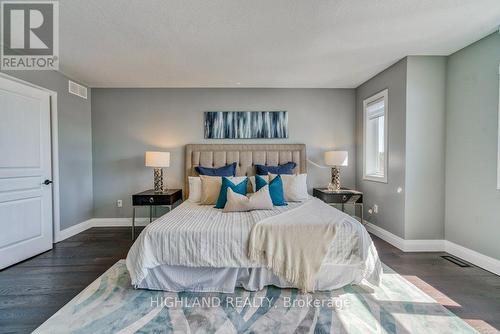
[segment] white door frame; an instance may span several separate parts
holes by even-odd
[[[53,228],[53,243],[59,240],[60,230],[60,210],[59,187],[58,140],[58,129],[57,106],[57,92],[48,89],[34,84],[0,72],[0,77],[19,83],[44,91],[49,93],[50,97],[51,140],[52,160],[52,194],[53,216],[53,220],[52,224]]]

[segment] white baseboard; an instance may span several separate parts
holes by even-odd
[[[88,220],[80,223],[67,228],[55,233],[55,238],[54,242],[59,242],[73,236],[86,230],[92,227],[91,225],[92,223],[92,219]]]
[[[132,227],[132,218],[93,218],[70,227],[60,231],[55,234],[54,242],[56,243],[64,240],[82,232],[90,228],[95,227]],[[149,218],[136,218],[135,223],[136,226],[146,226],[149,222]]]
[[[450,241],[445,241],[445,250],[446,252],[462,259],[484,269],[493,273],[500,276],[500,261],[493,258],[470,249],[459,245],[454,243]]]
[[[445,251],[445,240],[407,240],[400,237],[376,225],[367,222],[365,226],[368,231],[396,247],[405,252],[440,252]]]
[[[406,240],[380,227],[368,222],[367,221],[365,226],[368,231],[387,242],[405,252],[445,252],[462,259],[497,275],[500,275],[500,261],[496,259],[459,245],[447,240]]]
[[[131,227],[132,225],[132,218],[95,218],[91,219],[91,227]],[[149,218],[136,218],[135,221],[135,225],[138,226],[146,226],[149,222]]]
[[[372,223],[366,222],[365,226],[368,231],[399,249],[405,252],[446,252],[500,276],[500,261],[475,251],[446,240],[406,240]],[[63,230],[56,234],[55,242],[59,242],[93,227],[131,227],[131,218],[93,218]],[[149,218],[136,218],[136,226],[146,226],[149,222]]]
[[[369,232],[375,235],[385,241],[401,250],[404,250],[404,242],[405,240],[390,232],[382,228],[371,223],[365,221],[365,225],[364,225],[368,232]]]
[[[445,250],[445,240],[436,239],[438,240],[431,239],[426,240],[405,240],[405,246],[406,252],[441,252]]]

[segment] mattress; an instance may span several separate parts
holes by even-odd
[[[257,263],[252,262],[247,255],[247,245],[251,229],[258,222],[266,218],[291,210],[300,209],[301,203],[290,203],[286,206],[276,207],[272,210],[259,210],[248,212],[225,213],[210,206],[197,204],[186,201],[176,208],[147,226],[130,249],[126,262],[134,287],[176,291],[185,290],[226,292],[226,286],[217,288],[217,284],[211,284],[207,275],[204,285],[188,278],[203,274],[220,278],[219,282],[245,286],[252,289],[261,285],[250,285],[243,277],[252,277],[253,272],[267,278],[260,281],[276,283],[276,279]],[[362,225],[355,219],[330,206],[332,216],[336,218],[336,235],[323,261],[319,276],[323,271],[325,277],[336,277],[334,282],[318,282],[324,285],[340,287],[337,283],[347,284],[360,282],[364,280],[372,284],[378,284],[381,272],[381,265],[371,239]],[[339,273],[332,276],[328,268]],[[173,285],[167,284],[168,280],[177,282]],[[314,197],[309,201],[320,201]],[[183,276],[186,284],[181,284]],[[251,268],[262,269],[257,272]],[[246,269],[249,273],[245,276]]]

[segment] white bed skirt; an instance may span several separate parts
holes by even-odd
[[[210,292],[233,293],[236,287],[242,287],[247,290],[252,291],[258,291],[269,285],[273,285],[282,288],[292,288],[293,286],[287,282],[279,278],[266,268],[227,268],[193,267],[161,265],[149,270],[147,276],[135,287],[141,289],[159,290],[177,292],[185,291],[200,292]],[[363,276],[358,265],[323,265],[316,279],[316,290],[321,291],[331,290],[340,288],[348,284],[360,284],[359,278]]]

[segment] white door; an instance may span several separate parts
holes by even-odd
[[[8,266],[43,252],[52,248],[52,185],[48,182],[52,181],[51,164],[50,105],[50,94],[46,92],[0,76],[0,269]]]

